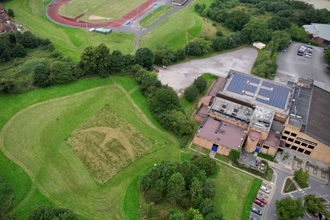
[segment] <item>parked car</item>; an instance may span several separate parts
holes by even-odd
[[[250,220],[259,220],[257,218],[253,217],[252,216]]]
[[[163,65],[163,67],[162,65],[163,69],[167,69],[167,66]]]
[[[312,51],[313,51],[313,47],[309,46],[307,46],[308,49]]]
[[[262,196],[257,196],[256,199],[257,199],[264,203],[265,204],[267,204],[267,200],[266,199],[261,197]]]
[[[155,72],[159,73],[159,69],[154,69]]]
[[[260,206],[260,207],[264,207],[264,203],[260,201],[260,200],[256,198],[254,201],[254,203]]]
[[[266,193],[269,194],[270,192],[268,188],[264,186],[261,186],[260,189],[261,190]]]
[[[262,215],[262,211],[254,207],[250,210],[253,212],[261,216]]]
[[[311,58],[311,54],[306,53],[305,56],[307,58]]]
[[[256,169],[256,166],[254,164],[250,164],[250,167]]]
[[[317,217],[319,216],[319,212],[313,212],[313,214],[316,218]]]

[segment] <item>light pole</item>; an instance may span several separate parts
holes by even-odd
[[[138,18],[138,10],[139,4],[137,4],[137,12],[136,21]]]
[[[86,15],[86,30],[88,30],[88,18],[87,13],[88,9],[87,8],[85,13]]]

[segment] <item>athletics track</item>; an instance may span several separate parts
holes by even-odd
[[[72,0],[59,0],[59,1],[52,3],[47,6],[47,15],[49,19],[56,23],[67,26],[71,27],[82,28],[86,28],[109,27],[115,29],[116,29],[128,22],[132,22],[130,24],[137,19],[145,14],[153,8],[153,4],[156,0],[148,0],[122,17],[118,19],[111,21],[99,23],[91,23],[83,21],[80,21],[77,19],[85,14],[85,12],[75,18],[71,18],[64,16],[59,15],[58,11],[61,6],[67,3]]]

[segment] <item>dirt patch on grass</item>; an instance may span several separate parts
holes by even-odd
[[[94,15],[90,15],[92,16],[89,16],[88,20],[104,20],[108,18],[99,16]]]
[[[118,115],[109,107],[104,107],[77,129],[73,131],[68,141],[71,146],[73,146],[73,150],[83,163],[97,182],[102,183],[106,182],[117,173],[140,157],[148,153],[152,146],[151,141],[132,125]]]

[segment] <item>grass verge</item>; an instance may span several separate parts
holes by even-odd
[[[242,211],[241,218],[242,219],[249,219],[250,215],[251,208],[254,200],[257,194],[262,183],[262,180],[260,179],[254,178],[252,183],[250,186],[249,191],[245,199]]]
[[[148,28],[149,27],[165,14],[174,9],[174,7],[166,6],[161,6],[151,12],[150,14],[145,17],[140,21],[140,25],[144,28]]]
[[[291,179],[289,178],[287,178],[285,182],[283,190],[285,194],[286,193],[287,193],[297,190],[296,186],[295,185]]]
[[[139,202],[140,196],[138,184],[139,176],[137,176],[130,184],[127,189],[125,196],[124,205],[123,204],[124,210],[124,214],[125,212],[126,219],[133,220],[138,220],[140,219],[139,206]]]

